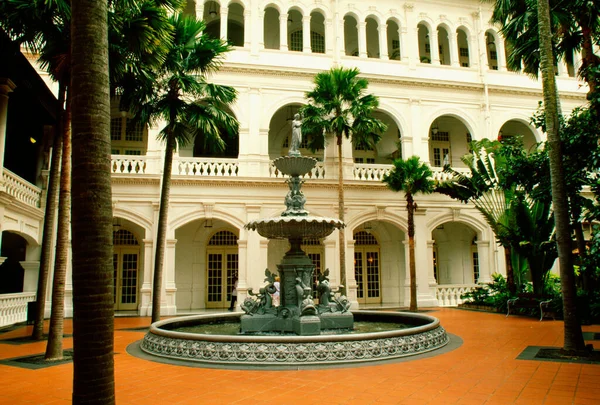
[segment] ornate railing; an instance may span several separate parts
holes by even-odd
[[[309,172],[300,178],[309,179],[325,179],[325,167],[323,162],[317,162],[316,166]],[[270,177],[283,178],[284,174],[282,173],[271,163],[269,167],[270,173]]]
[[[451,307],[456,306],[462,303],[461,295],[462,295],[478,287],[477,283],[468,285],[462,284],[443,285],[436,285],[436,298],[440,307]]]
[[[147,157],[138,155],[112,155],[111,164],[111,173],[134,174],[147,174]]]
[[[30,206],[38,208],[40,207],[41,195],[42,189],[36,186],[35,186],[19,176],[4,168],[3,171],[3,183],[7,194],[11,195],[18,200]]]
[[[36,292],[27,292],[25,293],[0,294],[0,327],[11,325],[17,323],[27,321],[27,303],[35,300]]]
[[[204,158],[178,158],[174,163],[175,169],[173,173],[175,174],[191,176],[207,176],[230,177],[236,177],[239,173],[239,164],[237,159],[226,159]]]
[[[354,180],[372,181],[376,181],[381,182],[383,178],[386,174],[389,174],[393,166],[388,164],[355,164],[353,172]]]

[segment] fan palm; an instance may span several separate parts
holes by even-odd
[[[382,181],[392,190],[397,192],[402,191],[405,193],[407,203],[408,221],[409,253],[410,295],[410,311],[417,311],[417,291],[416,274],[414,214],[417,205],[414,201],[414,196],[419,193],[428,194],[434,191],[434,182],[432,179],[432,173],[428,165],[421,163],[418,156],[413,156],[406,160],[396,159],[393,163],[393,168],[389,174],[385,175]]]
[[[342,151],[343,137],[350,138],[355,146],[372,149],[379,140],[381,135],[387,128],[383,122],[373,117],[373,113],[379,105],[378,98],[371,94],[365,94],[369,83],[366,79],[358,77],[360,73],[359,69],[338,67],[317,74],[314,79],[314,89],[306,93],[308,104],[302,107],[299,112],[303,118],[302,128],[303,136],[308,136],[309,146],[312,150],[323,149],[328,136],[334,137],[337,145],[338,161],[338,203],[339,219],[344,222],[343,156]],[[340,267],[340,281],[343,289],[347,286],[346,273],[345,242],[345,233],[343,227],[339,231]]]
[[[215,150],[224,150],[226,143],[223,134],[230,140],[234,139],[238,129],[238,121],[224,109],[236,100],[237,92],[231,87],[212,84],[206,81],[205,75],[218,69],[222,61],[223,54],[230,50],[230,46],[220,39],[213,39],[204,33],[206,23],[191,17],[185,17],[180,14],[173,14],[168,21],[174,28],[173,37],[164,61],[159,67],[129,72],[123,82],[121,102],[123,106],[134,114],[134,121],[146,124],[154,124],[161,120],[167,123],[159,134],[166,144],[157,233],[153,287],[152,322],[160,320],[161,295],[169,200],[173,154],[177,146],[184,146],[196,138],[201,137],[199,141],[205,145],[209,145]]]

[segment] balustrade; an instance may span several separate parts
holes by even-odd
[[[35,292],[27,292],[24,293],[0,294],[0,327],[11,325],[21,322],[27,321],[27,303],[35,300],[36,294]]]
[[[353,173],[354,173],[354,180],[374,181],[381,182],[385,175],[389,174],[393,166],[388,164],[355,164]]]
[[[3,183],[7,194],[32,207],[40,208],[41,194],[42,190],[38,187],[30,183],[26,180],[4,168],[3,171]]]
[[[464,294],[478,287],[478,284],[454,284],[452,285],[438,285],[435,287],[436,291],[436,298],[440,307],[452,307],[457,306],[464,301],[459,297]]]
[[[180,175],[195,176],[207,176],[230,177],[236,177],[239,173],[239,164],[237,159],[224,159],[202,158],[179,158],[174,164],[177,168],[175,173]]]
[[[112,155],[111,168],[111,173],[130,174],[146,174],[147,164],[147,156],[131,155]]]

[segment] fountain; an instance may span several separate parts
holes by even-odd
[[[317,287],[319,303],[315,304],[312,298],[313,275],[315,268],[311,260],[301,248],[302,240],[309,237],[320,239],[330,235],[334,230],[346,226],[343,222],[337,219],[311,216],[304,207],[306,199],[301,190],[303,181],[300,177],[311,171],[318,161],[316,159],[302,156],[297,149],[300,128],[293,130],[292,142],[288,156],[277,158],[272,162],[280,172],[290,177],[287,181],[290,190],[285,198],[286,209],[279,217],[261,219],[248,223],[245,228],[257,231],[260,235],[269,239],[288,239],[291,247],[277,266],[281,280],[281,306],[273,306],[270,297],[274,290],[275,275],[266,268],[265,273],[267,284],[257,295],[249,288],[249,296],[240,307],[247,313],[241,317],[241,333],[277,331],[281,332],[293,332],[299,335],[319,335],[322,329],[353,329],[353,318],[348,299],[338,291],[332,291],[329,285],[329,269],[318,275],[319,283]]]
[[[291,247],[277,267],[281,282],[281,304],[273,305],[271,294],[276,291],[275,284],[276,273],[265,270],[265,284],[256,294],[250,287],[249,295],[241,305],[245,314],[200,315],[166,320],[153,324],[140,345],[141,350],[149,355],[213,365],[272,366],[296,366],[379,361],[418,354],[438,349],[446,345],[449,338],[437,319],[426,315],[369,311],[350,311],[350,301],[338,290],[333,290],[329,284],[329,269],[318,275],[317,295],[318,303],[313,302],[313,275],[315,268],[311,260],[300,247],[304,238],[323,238],[346,225],[338,219],[313,216],[304,208],[306,199],[301,191],[302,179],[317,163],[316,159],[302,156],[298,150],[301,138],[299,116],[295,115],[293,124],[292,139],[288,156],[277,158],[272,162],[280,172],[289,176],[288,181],[289,191],[285,198],[286,210],[276,217],[260,219],[246,224],[247,229],[257,231],[260,235],[269,239],[287,239]],[[382,332],[352,333],[355,320],[371,323],[376,322],[387,324]],[[222,326],[234,323],[235,334],[223,334],[219,329],[213,333],[194,333],[189,330],[200,325]]]

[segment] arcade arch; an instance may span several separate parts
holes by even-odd
[[[456,117],[448,114],[436,118],[432,123],[429,129],[429,162],[432,167],[442,167],[449,164],[453,167],[465,167],[460,158],[469,152],[469,143],[473,140],[470,131],[463,121]]]
[[[179,227],[175,231],[175,238],[177,242],[175,256],[174,282],[177,288],[176,303],[178,312],[204,308],[228,308],[234,281],[238,277],[239,267],[239,230],[226,221],[214,218],[198,218]]]
[[[464,223],[451,221],[440,224],[432,231],[433,249],[433,274],[437,284],[471,284],[478,282],[480,275],[480,266],[479,253],[477,247],[477,231]]]

